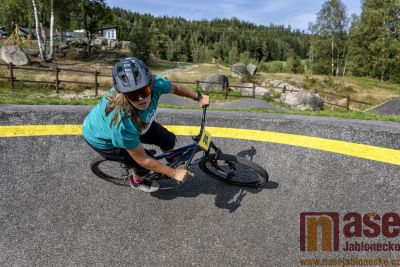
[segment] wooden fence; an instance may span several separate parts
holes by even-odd
[[[98,78],[101,77],[105,77],[112,78],[112,76],[103,74],[98,71],[89,71],[79,70],[60,68],[56,66],[52,68],[23,67],[14,65],[10,63],[11,64],[0,64],[0,67],[6,67],[8,70],[8,76],[0,76],[0,80],[7,80],[10,89],[14,90],[16,82],[46,84],[54,85],[57,93],[60,91],[60,84],[77,84],[92,85],[95,90],[95,95],[98,96],[98,92],[100,85]],[[256,86],[253,82],[252,86],[231,85],[227,82],[223,84],[215,82],[202,81],[198,80],[194,82],[176,81],[170,81],[175,83],[196,85],[196,90],[200,90],[200,83],[216,84],[220,86],[222,92],[213,92],[216,93],[223,94],[226,100],[229,95],[229,88],[240,88],[251,89],[251,94],[247,96],[236,96],[239,97],[249,97],[256,98]],[[21,79],[17,79],[13,70],[41,71],[42,72],[54,73],[55,79],[52,81],[44,81]],[[323,91],[318,91],[322,96],[331,96],[347,100],[345,105],[341,105],[327,101],[325,97],[324,102],[330,105],[335,106],[349,110],[351,102],[367,105],[372,105],[372,104],[352,99],[348,96],[339,95]],[[59,72],[70,72],[83,73],[87,76],[89,75],[93,77],[93,82],[89,82],[66,80],[59,79]],[[298,90],[290,90],[282,89],[282,93]]]
[[[97,71],[88,71],[68,69],[60,68],[57,65],[53,68],[37,68],[16,66],[10,63],[11,64],[0,64],[0,66],[7,67],[9,76],[0,76],[0,80],[8,80],[8,84],[10,89],[14,90],[16,82],[27,83],[49,84],[54,85],[56,89],[56,93],[59,93],[60,88],[60,84],[65,83],[74,84],[78,84],[93,85],[95,91],[95,95],[97,96],[100,85],[98,81],[98,77],[112,77],[109,75],[104,75]],[[55,77],[54,81],[42,81],[34,80],[18,79],[15,77],[14,70],[18,70],[35,71],[43,72],[54,73]],[[74,81],[68,80],[63,80],[59,79],[59,72],[70,72],[83,73],[87,75],[93,75],[93,82]]]

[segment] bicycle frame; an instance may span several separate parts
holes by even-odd
[[[201,151],[204,151],[206,158],[209,153],[200,148],[198,144],[205,128],[206,118],[206,112],[208,105],[205,105],[203,108],[202,120],[201,121],[200,133],[196,136],[192,137],[194,143],[175,149],[175,150],[160,154],[155,156],[155,159],[158,160],[171,156],[175,156],[179,155],[177,159],[168,165],[175,168],[180,162],[186,162],[185,169],[187,169],[191,164],[195,154]],[[212,141],[209,147],[215,149],[218,153],[221,150],[215,146]]]

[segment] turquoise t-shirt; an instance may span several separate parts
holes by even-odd
[[[106,116],[105,109],[108,102],[106,96],[112,95],[116,89],[112,88],[90,112],[85,119],[82,128],[82,132],[85,139],[93,146],[100,149],[111,149],[115,147],[129,149],[134,148],[141,143],[139,138],[141,134],[144,134],[147,129],[143,131],[140,130],[138,125],[132,120],[130,116],[126,116],[127,113],[121,109],[119,115],[121,119],[119,126],[117,122],[110,126],[111,121],[114,116],[114,110]],[[163,94],[169,93],[171,89],[171,83],[166,79],[156,76],[153,85],[151,95],[151,101],[147,109],[139,112],[140,118],[146,123],[151,124],[155,117],[158,104],[159,97]]]

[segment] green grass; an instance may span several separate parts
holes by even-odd
[[[33,89],[23,89],[17,88],[12,91],[9,88],[0,86],[0,104],[13,104],[36,105],[42,105],[46,104],[51,105],[95,105],[100,100],[101,96],[76,99],[65,99],[61,98],[61,95],[57,97],[51,96],[55,94],[55,89],[50,87],[40,87]]]
[[[97,104],[101,96],[90,96],[85,98],[75,99],[64,99],[59,96],[48,96],[56,94],[54,88],[48,87],[41,87],[34,89],[21,89],[19,88],[12,91],[8,88],[0,85],[0,104],[13,104],[36,105],[93,105]],[[335,109],[312,112],[313,111],[289,111],[283,114],[286,114],[316,116],[333,117],[350,119],[373,120],[383,121],[400,122],[400,115],[381,115],[366,113],[359,111],[351,111]],[[214,110],[237,111],[246,112],[271,113],[282,113],[277,111],[262,109],[220,109],[212,108],[212,104],[209,109]],[[210,93],[211,102],[218,102],[224,100],[224,95],[211,92]],[[160,104],[159,106],[163,108],[188,109],[200,109],[197,107],[185,107]],[[229,92],[233,96],[229,96],[227,100],[230,101],[241,99],[236,92]],[[193,90],[196,89],[194,85],[189,87]]]
[[[153,74],[157,74],[166,70],[169,70],[174,68],[174,66],[151,66],[150,69]]]
[[[383,82],[377,79],[366,77],[346,77],[347,80],[355,82],[359,85],[364,88],[381,88],[379,89],[395,92],[395,93],[400,95],[400,88],[399,84],[393,83],[389,81],[387,81]]]

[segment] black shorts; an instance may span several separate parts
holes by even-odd
[[[170,150],[174,148],[176,143],[176,135],[169,131],[157,122],[153,121],[149,129],[145,134],[140,136],[141,143],[155,145],[166,151]],[[135,175],[142,176],[147,175],[150,171],[142,167],[132,159],[127,150],[122,148],[116,148],[105,150],[94,147],[87,142],[93,149],[105,158],[110,160],[124,163],[130,167],[134,169]],[[149,152],[145,149],[147,155],[154,157]]]

